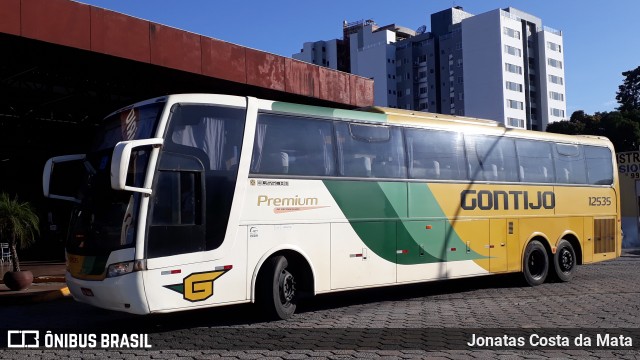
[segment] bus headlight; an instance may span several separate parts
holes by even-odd
[[[115,277],[127,274],[133,271],[133,266],[134,262],[132,261],[127,261],[129,262],[124,262],[112,264],[108,267],[107,272],[107,277]]]
[[[146,260],[137,260],[133,261],[129,261],[111,264],[107,270],[107,278],[111,277],[115,277],[123,275],[130,273],[134,271],[146,270]]]

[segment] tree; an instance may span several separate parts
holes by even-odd
[[[601,122],[603,129],[603,135],[607,137],[613,144],[616,152],[633,151],[637,151],[640,143],[640,125],[636,122],[623,115],[621,112],[611,112],[604,116]]]
[[[5,192],[0,195],[0,239],[7,239],[9,243],[11,259],[13,266],[13,272],[20,272],[19,260],[17,252],[17,248],[23,249],[31,245],[35,239],[35,235],[39,234],[39,218],[28,202],[20,202],[17,197],[12,198]]]
[[[640,110],[640,66],[633,70],[623,72],[622,74],[625,78],[623,84],[619,86],[619,89],[616,96],[616,99],[620,105],[617,110],[625,112],[636,110]]]
[[[584,125],[580,123],[566,120],[554,122],[547,125],[546,130],[548,132],[563,134],[574,135],[582,134],[584,129]]]

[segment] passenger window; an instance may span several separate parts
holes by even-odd
[[[578,184],[587,184],[585,160],[581,146],[566,144],[555,144],[554,160],[557,183]]]
[[[517,153],[519,166],[519,177],[521,182],[547,183],[551,183],[555,182],[555,173],[552,154],[552,144],[547,142],[541,142],[518,139],[516,142]]]
[[[463,137],[461,133],[420,129],[405,129],[405,134],[407,150],[407,156],[409,167],[409,177],[415,179],[462,180],[467,178],[467,172],[464,151],[464,144]]]
[[[518,182],[518,170],[516,158],[515,145],[513,139],[503,137],[487,136],[465,136],[465,146],[470,168],[470,175],[472,180],[481,181],[493,181]]]
[[[281,174],[311,176],[331,176],[335,174],[335,161],[333,151],[331,122],[327,121],[301,118],[272,114],[259,114],[254,145],[251,167],[251,173],[280,175]]]
[[[400,129],[386,126],[362,124],[335,123],[339,164],[339,175],[349,177],[397,178],[406,178],[406,167],[404,159],[404,151]]]
[[[585,155],[587,164],[587,171],[588,183],[594,185],[609,185],[613,183],[613,168],[611,151],[607,148],[603,147],[588,146],[584,146]]]

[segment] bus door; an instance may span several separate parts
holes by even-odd
[[[246,300],[246,241],[237,241],[236,231],[229,239],[225,239],[230,220],[230,214],[236,186],[246,111],[244,109],[195,104],[174,106],[159,159],[150,201],[145,252],[148,270],[144,272],[145,290],[151,311],[200,306],[217,303]]]

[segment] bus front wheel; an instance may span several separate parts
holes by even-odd
[[[559,281],[564,282],[568,282],[572,278],[576,265],[576,256],[575,251],[573,247],[569,241],[562,239],[558,245],[555,253],[553,257],[554,268],[555,276]]]
[[[270,258],[265,262],[262,276],[258,285],[258,295],[257,299],[268,317],[274,319],[287,319],[292,316],[296,308],[297,297],[296,280],[293,273],[289,271],[287,258],[283,256],[275,256]]]
[[[523,262],[523,272],[525,281],[531,286],[536,286],[545,282],[549,269],[549,258],[545,249],[541,242],[537,240],[532,240],[527,246],[525,250]]]

